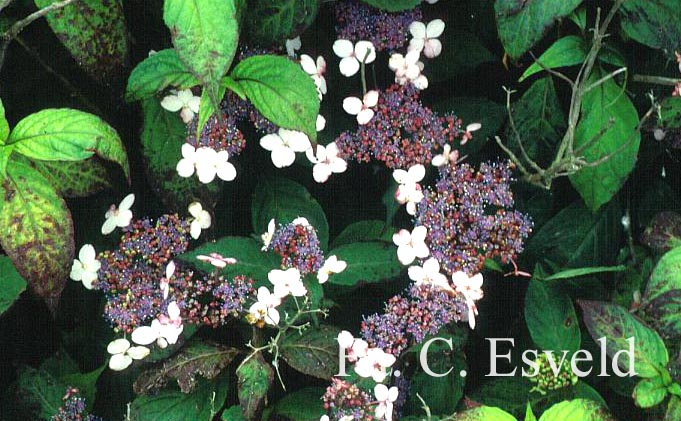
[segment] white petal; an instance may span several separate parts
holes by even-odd
[[[137,360],[143,359],[147,357],[150,353],[150,349],[144,346],[135,346],[137,347],[132,347],[128,350],[126,354],[130,356],[132,359]]]
[[[302,68],[307,74],[312,75],[316,75],[317,73],[317,68],[314,59],[308,55],[304,54],[303,53],[300,57],[300,64]]]
[[[233,164],[226,162],[220,162],[216,167],[217,172],[217,176],[221,179],[225,181],[231,181],[235,179],[237,174],[236,170]]]
[[[280,318],[279,312],[275,309],[274,308],[270,308],[267,312],[265,318],[265,322],[270,325],[275,326],[279,324]]]
[[[414,38],[421,38],[421,39],[426,37],[426,26],[423,22],[415,21],[410,24],[409,29],[410,32]]]
[[[107,218],[102,226],[101,231],[102,235],[107,235],[114,231],[116,227],[116,219],[112,217],[113,218]]]
[[[431,162],[433,166],[439,167],[442,166],[446,164],[448,160],[446,159],[444,155],[440,154],[435,156],[434,156]]]
[[[374,388],[374,394],[376,398],[377,401],[384,401],[388,400],[389,396],[389,391],[387,386],[383,384],[377,384]]]
[[[343,108],[348,114],[355,115],[359,114],[362,109],[363,104],[361,99],[357,97],[348,97],[343,100]]]
[[[353,343],[354,339],[353,335],[349,332],[344,330],[339,333],[337,340],[340,347],[346,349],[351,347]]]
[[[188,143],[184,143],[181,148],[182,155],[184,158],[193,159],[195,154],[196,150],[192,145]]]
[[[139,326],[132,332],[131,337],[132,341],[140,345],[148,345],[154,342],[158,337],[158,331],[150,326]]]
[[[210,228],[210,227],[212,223],[212,218],[210,214],[206,211],[203,211],[200,215],[198,219],[200,223],[201,228],[204,229]]]
[[[411,234],[405,229],[400,229],[399,231],[393,234],[392,239],[393,243],[398,246],[404,245],[408,245],[410,243],[411,239]]]
[[[84,268],[82,263],[78,260],[74,259],[71,270],[70,274],[70,278],[75,281],[81,281],[84,273]]]
[[[178,96],[170,95],[163,98],[161,102],[161,106],[165,109],[172,112],[176,112],[180,110],[184,105]]]
[[[110,342],[107,347],[107,352],[111,354],[120,354],[126,352],[130,347],[130,342],[126,339],[120,338]]]
[[[324,163],[319,163],[313,166],[313,177],[316,182],[321,183],[326,182],[332,173],[331,169],[329,165]]]
[[[429,85],[428,80],[425,75],[420,75],[419,77],[412,81],[413,85],[419,90],[423,90],[427,89],[428,85]]]
[[[201,230],[201,226],[199,222],[195,220],[191,222],[190,227],[190,236],[194,239],[198,239],[200,236]]]
[[[212,165],[208,166],[209,165],[204,165],[197,168],[197,175],[200,182],[207,184],[213,181],[216,175],[217,171],[216,167]]]
[[[423,267],[419,266],[410,266],[408,269],[408,275],[410,279],[418,283],[419,283],[423,282],[426,277],[426,272]]]
[[[426,42],[425,47],[423,51],[424,55],[429,58],[434,58],[440,55],[442,50],[442,45],[440,41],[436,39],[431,39]]]
[[[407,171],[400,169],[398,169],[393,172],[393,177],[396,182],[400,184],[404,184],[410,181],[409,178]]]
[[[175,320],[179,318],[180,316],[180,309],[176,302],[174,301],[170,303],[169,304],[167,310],[169,316],[171,320]]]
[[[353,45],[351,41],[343,39],[340,39],[335,41],[332,47],[335,54],[339,57],[344,58],[349,57],[353,54],[354,48],[353,50]]]
[[[417,164],[409,168],[408,172],[408,176],[410,181],[416,183],[424,179],[425,173],[425,168],[422,164]]]
[[[131,194],[127,195],[121,202],[119,206],[119,210],[126,210],[130,209],[133,204],[135,199],[135,195],[131,193]]]
[[[366,108],[362,110],[357,114],[357,120],[359,125],[364,125],[370,122],[374,115],[374,111],[372,109]]]
[[[347,169],[347,162],[345,161],[341,158],[333,158],[331,162],[330,168],[333,173],[341,173],[346,171]]]
[[[287,167],[293,164],[295,160],[295,152],[288,148],[283,146],[272,151],[271,156],[272,161],[276,168],[282,168]]]
[[[129,210],[121,210],[118,215],[114,217],[115,222],[116,220],[116,225],[119,227],[127,227],[130,223],[132,219],[133,215],[131,211]]]
[[[200,103],[201,100],[199,96],[192,96],[192,98],[188,101],[187,106],[192,112],[196,114],[199,113]]]
[[[371,42],[363,40],[357,42],[354,49],[355,55],[358,61],[363,62],[367,64],[372,63],[376,58],[376,52],[375,48]]]
[[[443,32],[445,28],[445,24],[443,20],[439,19],[436,19],[429,22],[426,28],[425,33],[426,37],[431,39],[439,37]]]
[[[481,129],[481,123],[472,123],[468,125],[467,124],[466,131],[468,132],[472,132]]]
[[[409,42],[408,53],[409,53],[413,51],[420,53],[424,48],[425,44],[425,39],[423,38],[414,38]]]
[[[295,152],[304,152],[312,146],[308,137],[305,133],[298,131],[285,129],[281,128],[283,129],[279,129],[279,133],[282,138],[284,142],[289,148]]]
[[[175,271],[176,267],[174,261],[171,261],[167,264],[166,269],[166,278],[169,279],[172,277]]]
[[[392,54],[389,60],[389,68],[394,71],[402,67],[403,67],[404,63],[405,63],[405,59],[403,55],[398,53],[394,53],[396,54]]]
[[[354,75],[359,71],[360,67],[360,63],[353,57],[345,57],[340,62],[339,67],[341,74],[347,77],[350,77]]]
[[[184,177],[191,177],[194,173],[195,167],[194,162],[188,159],[181,159],[178,163],[176,167],[176,171],[177,171],[179,176]]]
[[[109,362],[109,369],[116,371],[121,371],[126,369],[132,362],[132,358],[125,354],[117,354],[112,356]]]
[[[324,130],[324,129],[326,125],[326,120],[322,115],[318,115],[316,121],[316,131],[318,132]]]
[[[277,134],[268,134],[260,139],[260,146],[269,151],[273,151],[276,148],[283,145],[283,139]]]
[[[203,210],[202,205],[198,202],[192,202],[188,207],[189,212],[194,218],[198,218],[201,214]]]
[[[403,265],[407,265],[413,262],[416,256],[415,255],[413,248],[407,245],[402,245],[398,247],[397,253],[398,259]]]
[[[429,258],[431,259],[426,260],[423,266],[424,271],[430,275],[438,274],[440,270],[440,265],[437,259],[433,258]]]
[[[370,90],[365,94],[363,98],[363,102],[364,106],[369,107],[374,107],[378,102],[379,96],[379,92],[375,90]]]
[[[88,272],[84,272],[82,275],[82,283],[85,288],[89,290],[93,288],[92,284],[97,278],[97,277],[96,273]]]
[[[321,160],[315,156],[315,148],[310,148],[305,151],[306,156],[311,163],[315,164],[320,162]],[[316,145],[317,155],[323,154],[326,155],[323,151],[324,146],[322,145]]]
[[[86,244],[81,247],[81,248],[79,252],[79,260],[84,263],[86,262],[90,262],[94,260],[95,260],[96,254],[94,247],[90,244]]]

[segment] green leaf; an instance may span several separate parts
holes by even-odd
[[[664,417],[664,421],[675,421],[681,419],[681,399],[675,396],[672,396],[668,404],[666,412]]]
[[[320,417],[328,412],[323,407],[323,402],[320,398],[325,394],[325,388],[307,387],[294,392],[288,393],[275,404],[271,419],[275,419],[275,415],[279,416],[279,419],[284,419],[294,421],[319,421]]]
[[[471,72],[484,63],[496,61],[496,57],[481,43],[477,36],[467,31],[465,31],[453,24],[448,24],[445,28],[444,32],[439,38],[443,45],[442,52],[438,58],[429,63],[428,70],[428,79],[431,83],[449,80],[461,74]]]
[[[516,421],[515,417],[499,408],[486,406],[481,406],[463,411],[455,414],[450,417],[445,419],[445,421],[484,421],[488,420],[501,421]]]
[[[141,137],[142,147],[142,153],[146,161],[147,178],[152,188],[170,211],[185,212],[189,204],[194,201],[198,201],[206,208],[212,208],[217,200],[220,189],[220,183],[202,184],[195,175],[188,178],[180,177],[176,170],[177,164],[182,157],[181,148],[185,142],[187,134],[187,127],[176,113],[171,113],[161,107],[160,102],[153,97],[142,102],[144,120]]]
[[[647,285],[645,293],[643,297],[643,302],[649,302],[665,293],[670,291],[681,290],[681,247],[676,247],[663,255],[657,263],[653,270]]]
[[[578,320],[570,297],[557,287],[553,287],[543,282],[532,279],[526,293],[524,308],[526,322],[532,338],[535,344],[542,349],[560,351],[566,350],[572,353],[578,350],[581,342],[581,335]]]
[[[227,265],[220,273],[228,279],[237,275],[244,275],[258,281],[267,282],[269,270],[280,267],[280,261],[271,253],[266,253],[261,251],[261,244],[257,241],[251,238],[245,237],[230,237],[221,238],[215,242],[209,242],[187,253],[181,254],[178,258],[186,261],[209,273],[216,269],[208,263],[197,260],[195,257],[202,254],[207,255],[213,252],[218,253],[225,257],[231,257],[236,259],[237,263],[233,265]]]
[[[10,133],[7,143],[14,145],[15,151],[33,159],[51,161],[82,161],[95,155],[120,165],[128,179],[130,177],[128,161],[123,143],[114,129],[105,122],[95,115],[72,109],[46,109],[23,118]]]
[[[494,378],[496,379],[484,383],[470,394],[470,399],[484,405],[497,407],[501,408],[517,417],[521,417],[525,412],[527,403],[530,402],[536,411],[542,395],[536,394],[530,394],[531,385],[526,379],[519,377]]]
[[[240,351],[235,348],[218,345],[212,345],[198,340],[194,340],[177,354],[163,362],[161,367],[153,368],[142,373],[134,384],[135,394],[150,394],[163,387],[171,380],[176,380],[178,386],[183,393],[192,393],[197,384],[197,380],[199,375],[207,379],[214,379],[226,367],[230,364]]]
[[[679,48],[679,39],[681,39],[681,8],[676,0],[627,0],[619,9],[621,26],[625,35],[643,44],[653,48],[662,49],[669,55]]]
[[[681,290],[678,289],[669,291],[657,296],[648,302],[644,308],[647,318],[659,333],[664,337],[669,338],[681,335]]]
[[[499,36],[506,51],[513,59],[519,58],[544,36],[557,20],[568,15],[581,4],[582,0],[566,0],[558,2],[551,0],[518,1],[514,0],[496,0],[494,6]]]
[[[659,404],[665,399],[668,393],[661,376],[656,377],[644,379],[638,382],[633,392],[633,398],[636,405],[642,408],[650,408]]]
[[[18,160],[11,160],[7,167],[7,176],[2,182],[2,200],[0,200],[0,226],[5,231],[13,234],[0,236],[0,245],[12,260],[18,272],[28,283],[36,294],[46,300],[50,309],[55,310],[61,292],[67,281],[74,255],[73,224],[70,213],[64,201],[45,177],[32,167]]]
[[[157,93],[168,87],[174,87],[180,89],[186,89],[197,85],[200,83],[180,59],[175,49],[164,49],[153,54],[136,65],[132,71],[128,79],[125,97],[126,101],[130,102],[147,98],[153,96]]]
[[[283,40],[295,38],[314,22],[319,8],[319,0],[256,0],[250,2],[246,19],[249,36],[255,43],[269,45],[283,42]]]
[[[11,261],[7,256],[0,256],[0,315],[10,308],[14,302],[18,299],[21,294],[26,288],[26,282],[16,270]]]
[[[105,84],[109,84],[111,78],[122,77],[121,73],[126,63],[128,51],[128,42],[122,3],[120,0],[80,0],[47,14],[46,20],[61,42],[69,51],[75,60],[91,77]],[[59,0],[35,0],[36,7],[43,8]]]
[[[563,279],[567,279],[589,275],[593,274],[613,272],[622,272],[626,270],[626,266],[620,265],[616,266],[588,267],[579,268],[575,269],[569,269],[558,272],[551,275],[542,279],[543,281],[547,281]]]
[[[257,353],[254,357],[247,360],[240,365],[236,371],[238,379],[238,396],[244,419],[255,420],[260,419],[263,410],[266,403],[267,394],[272,384],[274,377],[274,369],[263,358],[261,353]]]
[[[64,197],[84,197],[98,192],[110,186],[107,176],[107,171],[100,161],[93,157],[82,161],[51,161],[33,160],[32,164],[57,190],[60,195]]]
[[[388,230],[384,221],[376,220],[366,220],[353,223],[347,226],[334,240],[330,246],[334,248],[351,243],[365,241],[383,241],[392,242],[392,230]]]
[[[612,304],[602,302],[581,300],[577,302],[582,309],[585,323],[594,341],[605,336],[607,347],[607,352],[611,359],[616,352],[629,349],[627,338],[634,337],[634,366],[637,376],[644,378],[651,378],[657,376],[663,371],[669,360],[668,353],[663,341],[655,331],[646,326],[622,307]],[[620,367],[626,371],[628,367]]]
[[[676,129],[681,128],[681,97],[669,97],[661,101],[658,124],[662,127],[668,129]]]
[[[315,229],[318,235],[322,249],[327,249],[329,237],[329,226],[322,207],[303,186],[295,182],[281,177],[276,178],[266,178],[258,184],[253,197],[251,215],[253,228],[257,234],[266,232],[270,220],[274,218],[277,224],[288,224],[298,217],[305,217]]]
[[[595,402],[583,399],[575,399],[561,402],[554,405],[542,414],[538,421],[615,421],[615,418],[603,407],[599,404]]]
[[[0,177],[6,177],[6,169],[9,159],[12,154],[14,147],[10,146],[4,146],[0,145]]]
[[[236,65],[229,76],[240,86],[250,101],[263,115],[267,119],[279,127],[304,132],[312,142],[317,138],[316,121],[319,111],[320,103],[316,87],[312,79],[302,69],[300,65],[283,56],[265,55],[260,55],[247,58]]]
[[[525,416],[523,421],[537,421],[537,419],[532,410],[530,402],[528,402],[527,405]]]
[[[10,131],[9,124],[5,116],[5,110],[2,102],[0,99],[0,145],[4,145],[9,135]]]
[[[288,365],[302,373],[325,380],[329,380],[339,372],[338,357],[339,352],[337,338],[340,329],[330,325],[321,325],[317,327],[311,327],[301,333],[297,331],[292,331],[285,335],[280,343],[280,355]]]
[[[398,260],[395,245],[382,242],[371,241],[373,242],[360,242],[342,245],[330,251],[327,255],[336,255],[339,260],[347,261],[347,267],[343,272],[331,275],[328,281],[332,284],[346,286],[354,286],[361,282],[378,282],[395,277],[401,272],[401,266]]]
[[[227,396],[229,381],[229,376],[222,376],[213,381],[199,380],[196,388],[193,393],[185,394],[178,390],[164,390],[154,396],[138,396],[132,403],[130,412],[132,420],[141,421],[211,421],[215,413],[219,410]]]
[[[611,78],[588,92],[583,97],[582,115],[576,127],[574,149],[588,162],[595,162],[609,156],[610,158],[594,167],[584,167],[570,176],[571,183],[583,198],[588,208],[596,210],[609,201],[620,189],[635,165],[641,137],[636,129],[639,120],[636,109],[622,88],[617,85]],[[589,80],[593,83],[603,76],[602,72],[594,71]]]
[[[233,406],[224,411],[222,415],[222,420],[227,421],[246,421],[246,420],[243,416],[242,412],[241,407],[237,405],[238,406]]]
[[[49,419],[58,412],[59,408],[63,404],[62,398],[68,385],[61,382],[45,370],[40,370],[26,366],[19,370],[16,386],[17,400],[14,404],[33,417],[24,419]]]
[[[199,112],[198,119],[196,127],[196,139],[200,138],[204,128],[209,119],[216,113],[216,109],[211,101],[209,96],[207,95],[207,91],[204,90],[201,95]],[[218,97],[223,98],[226,92],[227,88],[224,84],[221,84],[218,90]]]
[[[75,387],[79,390],[82,397],[86,399],[86,403],[90,408],[94,405],[97,389],[96,384],[100,376],[107,366],[108,365],[103,365],[92,371],[85,373],[76,372],[59,377],[60,382],[68,386]]]
[[[421,0],[362,0],[363,2],[368,4],[376,8],[388,11],[389,12],[395,12],[412,9],[419,5],[421,2]]]
[[[589,48],[583,38],[575,35],[570,35],[555,41],[537,60],[538,62],[533,63],[523,74],[518,81],[521,82],[531,76],[542,71],[546,68],[552,69],[560,67],[566,67],[580,64],[585,61],[588,48]]]
[[[235,55],[239,38],[240,4],[237,0],[164,0],[163,18],[170,30],[173,44],[180,59],[208,91],[215,108],[217,108],[220,100],[218,94],[220,82],[230,66]]]

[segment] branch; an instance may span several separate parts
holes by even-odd
[[[0,11],[4,10],[3,9],[11,4],[13,0],[0,0]]]
[[[681,79],[677,78],[670,78],[657,76],[647,75],[633,75],[633,81],[636,82],[646,83],[653,84],[669,86],[674,86],[677,84],[681,83]]]

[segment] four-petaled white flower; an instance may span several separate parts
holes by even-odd
[[[139,360],[144,358],[149,355],[150,351],[146,346],[139,346],[131,347],[130,343],[127,339],[121,338],[112,341],[108,344],[107,349],[108,353],[112,355],[109,362],[109,368],[115,371],[121,371],[127,368],[131,364],[133,360]]]
[[[377,384],[374,388],[374,394],[378,404],[375,409],[375,416],[378,420],[383,419],[387,421],[392,421],[393,417],[393,406],[398,397],[399,393],[398,388],[394,386],[390,388],[383,384]]]
[[[302,44],[301,41],[300,36],[294,37],[296,38],[286,40],[285,45],[287,51],[287,55],[290,57],[295,57],[296,53],[296,51],[300,49]]]
[[[142,326],[138,327],[132,332],[131,339],[136,343],[142,345],[148,345],[155,341],[159,347],[164,348],[169,344],[175,344],[183,330],[183,324],[180,315],[180,311],[179,307],[175,301],[168,304],[167,310],[168,316],[162,314],[152,321],[151,326]]]
[[[411,280],[415,281],[416,286],[417,285],[429,284],[448,291],[454,292],[447,280],[447,278],[444,274],[440,273],[440,265],[437,259],[432,257],[424,262],[422,266],[410,266],[408,270],[408,274]]]
[[[119,204],[118,209],[113,203],[105,214],[106,219],[101,229],[101,233],[104,235],[111,233],[117,227],[126,227],[130,224],[133,215],[130,209],[134,202],[135,198],[135,194],[129,194]]]
[[[202,229],[206,229],[210,227],[212,222],[211,216],[209,212],[203,209],[201,204],[198,202],[192,202],[188,207],[188,211],[193,217],[190,224],[190,234],[192,238],[197,239],[199,238]]]
[[[280,128],[277,133],[268,134],[260,139],[260,145],[265,149],[271,152],[271,158],[274,165],[278,168],[283,168],[292,165],[295,160],[295,152],[304,152],[312,146],[307,135],[302,132]]]
[[[326,71],[326,64],[325,60],[322,56],[318,56],[316,62],[314,60],[311,56],[303,54],[300,59],[301,66],[306,73],[311,76],[318,90],[319,99],[321,100],[323,95],[326,95],[327,91],[327,84],[324,75]]]
[[[437,38],[442,34],[445,28],[445,23],[440,19],[435,19],[427,24],[417,21],[411,23],[409,29],[413,37],[408,48],[409,51],[415,50],[420,52],[422,51],[425,56],[432,59],[433,58],[439,56],[442,50],[442,44]]]
[[[379,94],[377,90],[371,90],[366,93],[362,99],[355,97],[348,97],[343,100],[343,108],[348,114],[355,115],[357,120],[358,124],[363,125],[367,124],[374,116],[374,112],[372,108],[378,104]]]
[[[316,147],[316,157],[314,149],[312,147],[306,150],[306,157],[314,164],[313,169],[313,177],[316,182],[321,183],[326,182],[332,173],[341,173],[347,170],[347,162],[338,156],[339,151],[335,142],[332,142],[326,146],[319,144]]]
[[[263,242],[263,246],[261,247],[261,251],[265,251],[268,249],[273,237],[273,235],[276,229],[276,226],[275,219],[271,219],[268,224],[268,230],[267,232],[262,234],[261,238]]]
[[[386,369],[390,367],[395,363],[396,359],[393,355],[385,352],[379,348],[369,348],[367,352],[366,356],[359,358],[355,365],[355,371],[360,377],[371,378],[378,383],[382,382],[387,377]]]
[[[424,197],[421,187],[419,183],[425,176],[425,167],[420,164],[416,164],[407,171],[400,169],[393,171],[393,178],[399,185],[396,191],[395,196],[396,201],[401,204],[406,204],[406,210],[410,215],[414,215],[416,212],[416,204],[422,201]]]
[[[170,281],[175,271],[176,267],[174,262],[170,261],[166,267],[165,277],[162,277],[160,281],[160,288],[163,294],[164,300],[167,299],[169,292],[169,287]]]
[[[322,266],[318,271],[317,278],[320,284],[327,282],[330,275],[336,273],[340,273],[347,268],[347,264],[345,261],[339,260],[336,255],[332,255],[327,258]]]
[[[281,304],[281,299],[270,293],[270,291],[264,286],[258,289],[257,299],[258,301],[251,306],[249,310],[249,314],[253,319],[256,322],[261,320],[270,325],[274,326],[278,325],[280,318],[279,311],[275,308]]]
[[[229,157],[229,153],[225,150],[218,152],[211,148],[207,147],[202,147],[196,148],[188,143],[184,143],[181,149],[183,158],[178,163],[176,167],[178,174],[182,177],[191,177],[196,170],[199,181],[205,184],[212,182],[216,175],[221,179],[225,181],[233,181],[236,177],[236,170],[234,166],[228,162]]]
[[[78,259],[74,259],[69,277],[75,281],[82,281],[84,287],[88,289],[92,289],[92,283],[98,278],[97,273],[101,267],[101,262],[96,259],[96,253],[94,247],[89,244],[84,244],[79,251]]]
[[[453,150],[449,144],[445,144],[443,148],[442,154],[435,155],[431,161],[433,166],[439,167],[448,164],[454,164],[458,161],[459,157],[458,150]]]
[[[301,225],[306,227],[310,227],[311,226],[307,218],[298,216],[300,217],[295,218],[291,223],[294,225]]]
[[[427,228],[421,225],[414,228],[411,233],[407,229],[402,229],[393,235],[392,239],[394,244],[398,246],[397,255],[399,260],[403,265],[407,265],[413,262],[417,258],[426,258],[430,253],[428,247],[425,243],[425,239],[427,235]]]
[[[207,262],[215,267],[219,268],[223,268],[227,266],[227,265],[236,264],[237,260],[234,258],[226,258],[221,255],[217,253],[213,252],[208,255],[197,255],[197,259],[201,261]]]
[[[358,338],[354,338],[350,332],[344,330],[339,333],[337,340],[341,348],[345,349],[346,353],[346,357],[350,362],[354,362],[361,358],[365,357],[369,348],[367,342],[362,339]]]
[[[161,106],[168,111],[175,112],[181,110],[180,115],[185,124],[188,124],[193,118],[195,114],[199,112],[200,100],[200,96],[194,96],[190,88],[184,90],[176,91],[172,91],[171,95],[165,96],[161,102]]]
[[[467,124],[466,131],[463,136],[461,141],[461,145],[464,145],[473,137],[472,132],[479,130],[482,127],[480,123],[472,123],[468,125]]]
[[[473,330],[475,327],[475,317],[478,313],[476,302],[484,296],[482,289],[483,279],[482,274],[478,273],[470,278],[465,272],[460,271],[452,274],[452,282],[456,291],[462,294],[466,300],[468,308],[468,317],[469,325]]]
[[[428,79],[421,73],[425,65],[419,60],[421,54],[416,50],[412,50],[404,56],[402,54],[396,53],[391,56],[389,60],[389,68],[395,72],[395,81],[401,85],[411,83],[418,89],[423,90],[428,87]]]
[[[363,40],[357,42],[354,46],[350,40],[340,39],[335,41],[332,47],[335,54],[341,58],[339,66],[341,74],[347,77],[352,76],[358,72],[360,68],[360,63],[368,64],[372,62],[376,59],[376,52],[375,48],[371,42]]]
[[[272,270],[268,273],[268,280],[274,285],[273,294],[278,298],[284,298],[290,294],[297,298],[305,295],[307,291],[301,279],[301,272],[296,268],[290,268],[286,270],[280,270],[276,269]]]

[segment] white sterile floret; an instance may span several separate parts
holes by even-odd
[[[425,167],[420,164],[416,164],[407,171],[400,169],[393,171],[393,178],[399,185],[396,191],[395,196],[396,201],[401,204],[406,204],[406,210],[411,215],[415,215],[416,211],[416,204],[423,200],[424,196],[419,182],[425,177]]]
[[[452,274],[452,283],[456,291],[465,297],[468,309],[468,317],[469,325],[473,330],[475,327],[475,317],[478,313],[476,302],[484,296],[482,289],[483,281],[482,273],[470,277],[464,272],[460,271]]]
[[[181,150],[183,158],[178,163],[176,167],[178,174],[182,177],[189,177],[193,175],[195,170],[200,182],[206,184],[212,182],[216,175],[221,179],[225,181],[233,181],[236,177],[236,170],[234,166],[228,162],[229,157],[229,153],[225,150],[218,152],[211,148],[205,147],[194,148],[191,144],[184,143]]]
[[[443,166],[447,164],[455,164],[459,158],[459,154],[457,150],[453,150],[449,144],[445,144],[443,148],[442,154],[435,155],[431,161],[432,165],[438,167]]]
[[[281,299],[270,293],[270,292],[265,286],[258,288],[257,299],[258,301],[249,308],[249,314],[256,322],[261,320],[270,325],[274,326],[278,325],[280,318],[279,311],[275,308],[281,304]]]
[[[213,252],[208,255],[196,255],[197,260],[203,261],[209,263],[213,266],[220,269],[225,267],[228,265],[236,264],[237,260],[234,258],[226,258],[221,255],[217,253]]]
[[[302,281],[300,271],[295,268],[290,268],[286,270],[273,269],[268,274],[268,279],[274,285],[273,294],[278,298],[284,298],[290,294],[295,297],[301,297],[305,295],[307,291]]]
[[[121,338],[108,343],[107,352],[112,355],[109,362],[109,368],[115,371],[121,371],[127,368],[131,364],[133,360],[137,360],[142,359],[149,355],[150,351],[147,347],[141,346],[131,347],[130,343],[127,339]]]
[[[341,348],[345,349],[346,357],[350,362],[354,362],[361,358],[366,357],[368,350],[368,343],[362,339],[358,338],[354,338],[350,332],[344,330],[339,333],[337,340]]]
[[[347,262],[340,260],[338,260],[337,256],[333,255],[327,258],[322,266],[318,271],[317,278],[320,284],[322,284],[328,281],[330,275],[336,273],[340,273],[347,268]]]
[[[387,376],[386,369],[392,366],[396,361],[396,357],[391,354],[385,352],[379,348],[370,348],[364,357],[359,358],[355,365],[355,372],[361,377],[369,378],[370,377],[376,382],[381,383]]]
[[[271,219],[268,224],[268,230],[267,232],[262,234],[261,238],[263,242],[263,246],[261,247],[261,251],[266,251],[272,241],[273,235],[276,229],[276,226],[275,219]]]
[[[332,47],[334,52],[341,60],[339,66],[341,74],[347,77],[355,75],[360,70],[360,63],[370,64],[376,59],[376,50],[372,43],[369,41],[362,40],[353,45],[351,41],[343,39],[340,39],[335,41]]]
[[[202,230],[210,227],[212,222],[211,216],[209,212],[203,209],[201,204],[198,202],[193,202],[189,205],[188,210],[192,217],[190,224],[190,234],[193,239],[198,239]]]
[[[348,97],[343,100],[343,108],[349,115],[356,115],[356,117],[358,124],[363,125],[367,124],[373,118],[374,114],[372,107],[377,105],[379,97],[379,93],[375,90],[370,90],[363,96],[363,100],[357,97]]]
[[[440,265],[437,259],[432,257],[424,262],[422,266],[410,266],[408,270],[408,274],[411,280],[415,281],[416,286],[426,284],[432,285],[444,290],[454,292],[450,286],[445,275],[440,272]]]
[[[323,183],[327,181],[331,174],[336,173],[341,173],[347,171],[347,162],[338,156],[339,151],[335,142],[333,142],[325,146],[318,144],[316,147],[316,155],[315,152],[315,148],[310,148],[306,151],[306,155],[309,161],[316,165],[313,166],[313,177],[316,182]]]
[[[296,38],[286,40],[285,45],[287,51],[287,55],[290,57],[295,57],[296,53],[296,51],[300,49],[302,45],[301,41],[300,36],[294,37]]]
[[[423,53],[426,57],[431,58],[439,56],[442,50],[442,44],[437,38],[442,34],[445,28],[445,23],[440,19],[435,19],[427,24],[417,21],[411,23],[409,29],[413,37],[408,48],[409,51],[415,50]]]
[[[280,128],[277,133],[270,134],[266,135],[260,139],[260,145],[265,149],[271,152],[271,158],[274,165],[278,168],[283,168],[292,165],[295,160],[295,152],[304,152],[312,146],[307,135],[302,132]]]
[[[423,90],[428,87],[428,80],[422,73],[424,65],[420,60],[419,62],[420,54],[418,50],[413,50],[404,55],[397,53],[392,55],[389,60],[389,68],[395,72],[395,80],[398,84],[403,85],[411,83],[418,89]]]
[[[142,326],[138,327],[132,332],[131,339],[136,343],[142,345],[148,345],[155,341],[159,347],[164,348],[169,344],[175,344],[183,330],[183,324],[180,315],[180,311],[179,307],[175,301],[168,304],[167,310],[168,316],[162,314],[152,321],[151,326]]]
[[[181,111],[180,115],[185,124],[188,124],[199,111],[200,101],[200,96],[194,96],[190,88],[184,90],[176,91],[172,91],[171,95],[165,96],[161,102],[161,106],[168,111],[174,112]]]
[[[377,403],[375,410],[375,417],[379,420],[384,419],[387,421],[392,421],[393,417],[393,406],[399,395],[399,389],[395,386],[389,388],[383,384],[377,384],[374,388],[374,393]]]
[[[326,64],[325,60],[322,56],[318,56],[316,62],[314,60],[311,56],[303,54],[300,59],[301,66],[306,73],[311,76],[318,90],[319,99],[321,100],[323,95],[326,95],[327,91],[327,84],[324,75],[326,71]]]
[[[69,277],[75,281],[81,281],[86,289],[92,289],[92,283],[98,278],[97,274],[101,266],[101,262],[96,259],[96,253],[94,247],[89,244],[84,244],[79,251],[78,259],[74,259]]]
[[[392,239],[394,244],[398,246],[397,255],[398,255],[398,259],[403,265],[407,265],[413,262],[417,258],[426,258],[430,253],[428,247],[425,243],[425,239],[427,235],[427,228],[424,226],[418,226],[413,229],[411,233],[407,229],[402,229],[393,235]]]
[[[165,277],[162,277],[160,281],[160,288],[163,294],[164,300],[168,297],[170,286],[170,281],[175,271],[176,267],[174,262],[170,261],[166,267]]]
[[[106,219],[101,229],[101,233],[104,235],[111,233],[117,227],[127,227],[131,222],[133,215],[130,209],[134,202],[135,198],[135,194],[129,194],[119,204],[118,209],[113,203],[105,214]]]

